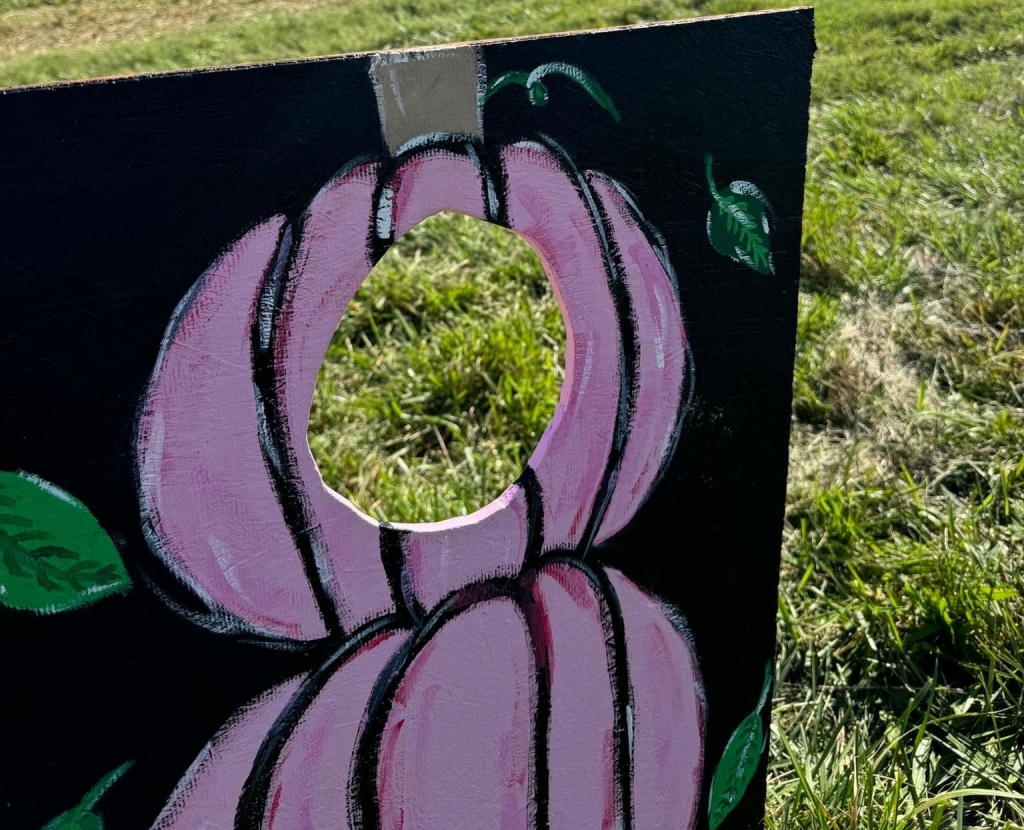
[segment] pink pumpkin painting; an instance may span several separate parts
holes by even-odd
[[[579,170],[559,145],[539,134],[496,148],[482,142],[482,102],[505,88],[524,84],[534,103],[547,103],[544,75],[558,73],[581,85],[615,120],[619,114],[596,81],[565,63],[491,80],[474,47],[377,56],[370,69],[390,157],[355,159],[331,178],[297,216],[270,216],[229,244],[179,304],[140,407],[136,447],[140,502],[150,547],[208,610],[191,616],[200,625],[281,645],[317,643],[325,656],[319,667],[269,690],[231,717],[196,759],[155,823],[158,830],[486,830],[689,830],[695,823],[703,787],[704,694],[694,648],[683,617],[616,571],[591,561],[590,552],[630,523],[674,452],[692,378],[683,318],[665,246],[622,185],[599,171]],[[568,332],[566,378],[555,416],[522,474],[495,502],[471,515],[430,524],[380,525],[323,483],[305,436],[317,374],[335,326],[386,246],[424,219],[443,210],[510,227],[538,251],[556,293]]]
[[[801,224],[813,42],[813,11],[794,9],[428,48],[4,89],[0,95],[0,206],[4,295],[0,371],[7,392],[0,422],[0,615],[6,672],[1,694],[0,828],[152,830],[751,830],[762,827],[799,287]],[[443,211],[510,229],[538,254],[560,308],[567,336],[561,397],[533,452],[497,499],[472,514],[424,524],[376,522],[324,482],[306,439],[318,376],[355,293],[394,241]],[[528,295],[505,268],[493,297]],[[480,17],[476,24],[507,31],[521,24]]]

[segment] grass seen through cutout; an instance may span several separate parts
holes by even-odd
[[[955,828],[1024,828],[1024,204],[1024,5],[1018,0],[820,0],[815,4],[819,50],[814,71],[789,493],[784,540],[767,824],[774,830],[951,830]],[[318,394],[311,444],[326,475],[344,484],[368,512],[423,519],[468,509],[505,484],[535,443],[558,395],[556,346],[563,335],[556,309],[532,289],[544,281],[525,255],[511,250],[491,259],[497,270],[456,276],[459,253],[427,258],[431,233],[450,239],[459,220],[444,218],[402,240],[380,289],[403,314],[379,313],[368,296],[336,338]],[[519,0],[513,3],[382,0],[176,0],[0,1],[0,85],[515,35],[797,5],[793,0]],[[353,460],[344,425],[354,414],[348,397],[365,382],[374,384],[364,415],[379,457]],[[390,480],[372,481],[371,467],[402,451],[409,475],[395,462]],[[384,352],[372,326],[397,340],[370,382],[364,378]],[[444,339],[457,326],[476,338],[472,350]],[[502,388],[502,370],[522,388]],[[460,436],[448,421],[461,412]],[[500,304],[507,317],[488,317]]]
[[[334,337],[316,390],[309,431],[310,445],[326,481],[375,518],[392,521],[430,521],[467,514],[488,504],[517,478],[552,417],[564,372],[565,333],[560,312],[538,257],[528,244],[510,231],[461,215],[441,214],[425,220],[396,242],[374,269],[353,300]]]

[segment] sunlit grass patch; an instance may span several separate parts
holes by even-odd
[[[551,418],[563,376],[565,337],[561,316],[536,253],[513,233],[464,216],[440,215],[425,221],[396,242],[355,297],[332,342],[317,390],[310,427],[310,444],[326,481],[377,518],[406,521],[436,520],[469,513],[487,504],[516,479]]]

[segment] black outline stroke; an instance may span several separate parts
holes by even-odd
[[[517,583],[515,579],[499,578],[475,583],[454,592],[438,606],[408,640],[392,657],[379,675],[369,698],[357,740],[348,781],[348,799],[349,821],[352,830],[381,830],[380,806],[378,796],[378,773],[381,743],[396,693],[414,659],[444,626],[464,613],[484,602],[506,598],[515,602],[517,598]]]
[[[617,593],[603,567],[592,568],[581,560],[572,556],[547,557],[546,563],[566,565],[582,573],[588,580],[601,608],[601,623],[605,638],[607,666],[611,688],[614,714],[613,735],[613,748],[615,803],[621,830],[634,830],[633,804],[633,763],[629,738],[631,712],[635,712],[629,669],[624,617]]]
[[[563,173],[570,179],[587,210],[601,249],[607,283],[612,299],[618,324],[621,347],[619,353],[619,393],[611,444],[600,484],[594,496],[588,520],[574,552],[580,559],[585,558],[593,546],[603,518],[612,498],[631,429],[639,382],[638,369],[640,344],[636,336],[631,296],[625,282],[618,250],[610,240],[608,221],[603,209],[588,182],[564,149],[550,137],[540,134],[536,140],[524,142],[539,145],[555,159]]]
[[[283,226],[276,256],[267,271],[259,291],[251,329],[252,368],[261,449],[274,492],[302,563],[306,578],[329,636],[342,632],[339,610],[329,592],[320,562],[323,546],[321,531],[301,484],[297,457],[280,399],[280,389],[275,352],[280,315],[301,244],[305,214],[298,221]],[[299,226],[293,233],[293,224]]]
[[[359,652],[384,636],[402,630],[401,621],[394,615],[386,615],[357,629],[317,669],[310,673],[290,699],[263,740],[241,792],[235,814],[234,830],[263,830],[271,787],[281,753],[308,709],[336,671]]]

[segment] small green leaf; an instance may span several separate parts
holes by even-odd
[[[109,773],[93,786],[76,807],[62,814],[45,825],[41,830],[103,830],[104,824],[100,816],[93,811],[100,798],[112,787],[123,774],[133,766],[134,762],[127,762]]]
[[[709,801],[709,830],[716,830],[740,801],[757,772],[766,743],[762,712],[767,701],[772,682],[772,665],[768,663],[764,686],[755,710],[745,717],[734,731],[727,744],[713,776]]]
[[[86,507],[72,496],[49,482],[24,473],[0,472],[0,491],[6,512],[0,516],[0,604],[15,609],[51,614],[86,606],[107,596],[129,589],[129,578],[115,545]]]
[[[709,240],[716,251],[765,275],[775,274],[771,250],[771,238],[770,207],[764,194],[750,182],[734,181],[724,190],[719,189],[714,182],[712,167],[712,159],[709,154],[706,158],[706,176],[713,203],[707,217],[707,232]]]

